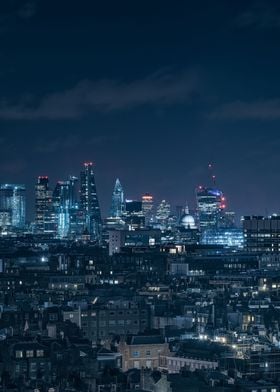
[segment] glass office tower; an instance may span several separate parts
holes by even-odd
[[[19,184],[0,184],[0,206],[1,216],[6,217],[5,220],[6,224],[15,227],[13,228],[18,228],[22,229],[25,225],[26,215],[26,190],[25,185]]]
[[[100,240],[101,230],[101,223],[102,225],[101,216],[95,181],[94,170],[94,166],[92,162],[85,162],[83,170],[81,172],[80,195],[80,207],[84,214],[85,218],[85,227],[88,231],[92,239],[96,240]]]

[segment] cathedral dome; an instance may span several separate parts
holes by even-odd
[[[186,229],[196,229],[195,220],[193,216],[189,214],[184,214],[181,219],[180,224],[182,226]]]

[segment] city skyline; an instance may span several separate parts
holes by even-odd
[[[138,193],[128,190],[124,185],[125,194],[126,196],[124,200],[140,200],[146,195],[151,194],[157,206],[164,200],[170,203],[172,213],[175,213],[176,208],[180,206],[184,208],[186,202],[191,211],[197,211],[197,192],[204,188],[215,189],[219,192],[221,192],[221,186],[216,184],[216,175],[211,173],[214,169],[214,165],[212,163],[205,166],[205,177],[206,181],[202,184],[196,186],[192,191],[192,194],[189,189],[187,193],[191,197],[187,198],[178,190],[180,196],[176,199],[181,201],[175,204],[163,194],[155,196],[155,193],[148,191],[147,193],[145,188],[137,194]],[[50,193],[55,192],[57,185],[65,183],[65,178],[74,178],[80,185],[81,179],[72,174],[68,174],[62,179],[55,180],[45,173],[44,175],[39,175],[35,180],[31,189],[22,184],[25,188],[26,196],[26,217],[27,221],[32,222],[36,217],[36,181],[39,179],[47,179],[49,185]],[[104,194],[97,183],[99,201],[101,214],[103,219],[107,216],[110,216],[110,212],[112,208],[112,193],[116,187],[116,183],[120,183],[119,176],[117,176],[113,181],[111,185],[111,192],[109,192],[109,197],[103,198]],[[231,202],[227,201],[232,199],[223,189],[222,192],[226,197],[223,196],[224,204],[223,209],[234,210],[236,213],[237,224],[243,216],[256,215],[270,216],[268,215],[278,214],[278,211],[273,211],[269,212],[267,206],[263,212],[259,211],[248,213],[240,211],[235,211],[235,209]],[[85,162],[80,165],[83,166],[89,164],[93,166],[95,171],[95,165],[93,162]],[[11,180],[1,184],[3,186],[12,184]],[[98,171],[95,172],[94,176],[98,178]],[[210,172],[209,170],[209,166],[213,166]],[[75,173],[79,173],[79,170],[75,170]]]
[[[120,0],[47,0],[1,0],[0,6],[0,392],[188,392],[280,392],[280,203],[279,198],[280,128],[280,0]]]
[[[278,71],[280,63],[278,48],[280,9],[276,1],[242,1],[230,2],[219,0],[214,3],[190,4],[186,2],[141,2],[141,7],[126,1],[108,6],[87,0],[79,8],[74,1],[22,1],[2,2],[0,12],[3,16],[1,24],[0,107],[0,183],[24,183],[31,199],[34,180],[40,175],[48,174],[52,182],[68,176],[69,172],[78,175],[77,168],[83,160],[94,160],[97,167],[96,179],[102,201],[102,212],[107,210],[114,181],[118,176],[134,198],[142,192],[151,192],[156,199],[166,198],[174,205],[193,199],[193,189],[208,180],[206,165],[212,161],[216,166],[217,185],[224,190],[230,204],[238,214],[268,214],[279,211],[278,190],[279,142],[279,82]]]
[[[43,196],[43,200],[48,198],[57,192],[57,186],[61,187],[67,185],[72,178],[81,185],[81,178],[68,174],[66,177],[67,181],[60,179],[56,181],[52,180],[47,174],[43,175],[39,175],[36,179],[31,190],[26,189],[25,184],[17,185],[19,184],[11,184],[11,182],[0,184],[4,188],[8,186],[24,186],[27,194],[26,198],[27,212],[26,216],[28,221],[36,220],[36,206],[37,202],[36,199],[37,187],[41,182],[46,184],[46,195]],[[152,198],[154,202],[158,205],[165,199],[164,195],[155,198],[154,195],[144,190],[139,194],[134,196],[132,192],[125,192],[128,188],[123,188],[118,177],[112,182],[111,197],[108,201],[104,201],[102,197],[102,189],[100,193],[98,183],[97,186],[98,190],[97,194],[99,203],[105,205],[105,209],[101,211],[102,218],[109,217],[115,217],[114,212],[112,215],[113,199],[117,188],[117,192],[122,192],[121,200],[124,202],[134,200],[142,201],[146,198]],[[197,208],[197,204],[196,195],[197,189],[193,189],[193,198],[189,200],[182,198],[182,204],[174,204],[170,203],[171,207],[171,212],[175,213],[176,208],[180,206],[184,209],[186,201],[188,206],[194,212]],[[212,183],[212,179],[210,176],[208,180],[209,183],[204,185],[206,187],[219,189],[215,184]],[[91,166],[95,169],[95,165],[91,162],[84,162],[80,167]],[[81,190],[77,192],[81,195]],[[96,171],[93,176],[96,177]],[[124,197],[124,192],[125,194],[128,197]],[[168,199],[167,202],[171,202]],[[116,202],[120,204],[120,201]],[[94,184],[95,188],[96,184]]]

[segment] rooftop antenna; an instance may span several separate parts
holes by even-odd
[[[208,164],[208,168],[211,181],[214,187],[216,186],[216,176],[213,171],[213,165],[211,162]]]

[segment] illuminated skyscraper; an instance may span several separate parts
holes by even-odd
[[[163,228],[167,226],[169,217],[170,217],[171,213],[171,207],[169,203],[165,200],[162,200],[160,204],[158,205],[156,213],[156,219],[157,221]]]
[[[70,176],[69,180],[65,181],[59,181],[56,186],[53,193],[53,205],[55,217],[56,225],[56,231],[59,238],[67,237],[70,233],[71,220],[73,220],[73,215],[76,214],[78,206],[77,205],[77,201],[75,189],[77,181],[77,177]]]
[[[124,192],[121,184],[118,178],[116,180],[112,196],[112,200],[110,212],[110,216],[114,218],[120,218],[123,214],[125,209],[124,198]]]
[[[36,216],[35,217],[36,231],[40,233],[49,232],[53,232],[54,228],[54,219],[52,205],[52,192],[49,187],[49,180],[47,176],[39,176],[37,182],[35,186],[35,212]]]
[[[153,215],[153,208],[154,202],[153,197],[151,194],[147,193],[142,196],[142,211],[145,218],[145,225],[148,226],[152,219]]]
[[[93,162],[85,162],[84,165],[84,169],[81,173],[80,196],[80,201],[81,209],[84,213],[85,217],[85,226],[91,235],[92,239],[99,239],[101,232],[101,214],[97,194],[93,166]]]
[[[1,220],[3,224],[10,225],[16,228],[22,228],[25,226],[26,210],[26,190],[24,185],[14,184],[2,184],[0,187],[0,209],[2,218]]]
[[[125,203],[125,222],[128,228],[131,230],[137,229],[146,227],[145,226],[145,220],[142,209],[142,202],[138,200],[126,200]]]
[[[225,203],[225,198],[223,194],[220,190],[212,188],[208,188],[200,186],[196,191],[197,209],[199,222],[199,226],[202,231],[206,229],[217,228],[221,219],[223,215],[223,212],[226,206]]]

